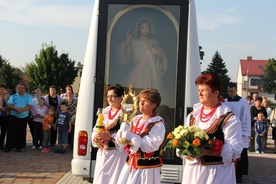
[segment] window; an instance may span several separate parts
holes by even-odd
[[[252,86],[260,86],[261,82],[261,79],[251,79],[250,84]]]

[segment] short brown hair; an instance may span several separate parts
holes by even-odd
[[[155,113],[156,108],[159,107],[159,106],[161,102],[161,98],[160,94],[157,90],[150,88],[146,89],[145,89],[140,92],[138,96],[139,100],[140,98],[144,98],[148,100],[152,103],[155,103],[156,105],[155,109],[153,110]]]

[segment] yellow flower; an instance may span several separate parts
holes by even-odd
[[[195,138],[192,143],[195,147],[197,147],[201,145],[201,142],[199,138]]]
[[[176,133],[175,138],[179,140],[182,136],[181,134],[177,134]]]
[[[184,127],[181,125],[178,126],[178,127],[174,129],[173,134],[173,135],[177,136],[175,135],[179,134]]]

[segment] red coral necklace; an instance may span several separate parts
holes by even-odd
[[[214,114],[217,108],[220,104],[219,102],[218,105],[215,106],[209,113],[205,114],[204,112],[204,108],[203,105],[200,111],[200,121],[205,123],[206,121],[207,123]]]
[[[134,128],[134,129],[132,133],[136,133],[137,134],[141,133],[141,132],[143,129],[145,125],[145,123],[140,127],[138,127],[140,123],[140,120],[143,118],[141,117],[140,117],[137,122],[135,127]],[[148,119],[156,116],[156,114],[153,114],[153,115],[148,118]]]
[[[140,127],[138,127],[140,123],[140,121],[142,118],[143,117],[139,118],[139,120],[137,122],[135,127],[134,128],[134,132],[132,133],[139,134],[143,129],[145,124],[144,124]]]
[[[113,120],[111,119],[115,119],[114,118],[117,114],[121,108],[120,106],[117,111],[116,111],[114,115],[111,115],[112,108],[110,108],[110,110],[108,114],[108,119]]]

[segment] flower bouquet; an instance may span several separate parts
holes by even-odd
[[[221,152],[222,146],[222,142],[214,137],[214,139],[209,139],[209,137],[205,131],[200,128],[196,126],[185,127],[181,125],[177,127],[172,132],[168,134],[167,139],[170,139],[165,147],[166,148],[178,148],[181,159],[183,155],[185,155],[193,157],[197,157],[202,153],[202,149],[204,148],[211,149],[211,153],[217,154]]]

